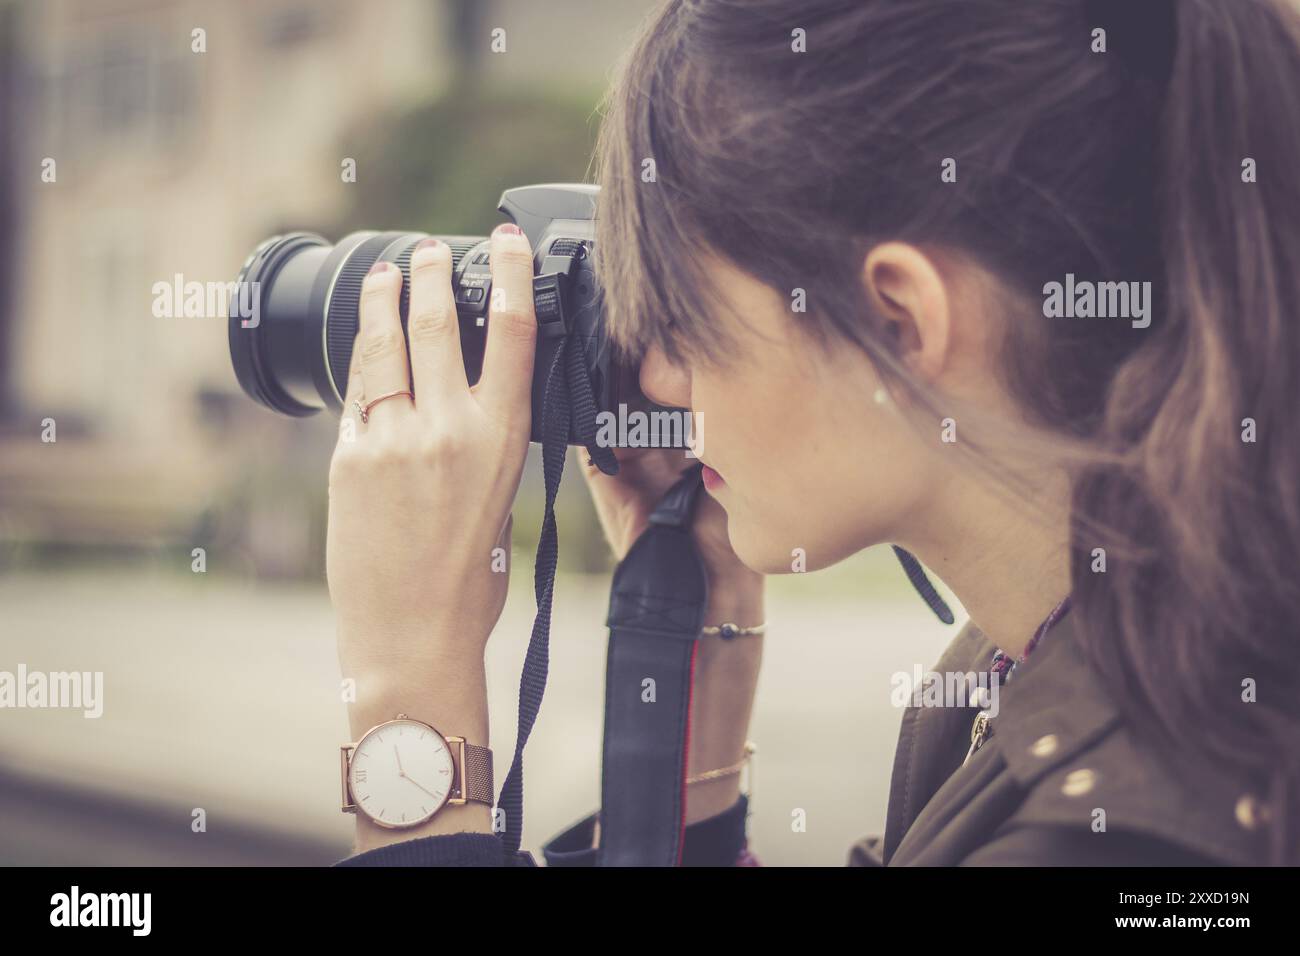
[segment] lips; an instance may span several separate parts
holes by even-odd
[[[702,481],[706,490],[713,491],[725,485],[725,481],[718,472],[705,464],[702,468]]]

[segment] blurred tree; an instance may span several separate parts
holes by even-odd
[[[442,99],[407,112],[384,116],[348,140],[368,144],[357,150],[359,171],[354,204],[340,224],[339,230],[408,228],[437,233],[488,233],[501,219],[494,209],[503,188],[539,182],[586,180],[596,135],[598,91],[561,98],[554,94],[498,89],[479,84],[465,75]]]

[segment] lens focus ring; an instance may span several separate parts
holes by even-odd
[[[359,324],[359,303],[364,279],[375,262],[381,259],[391,262],[402,272],[403,282],[399,306],[404,331],[408,313],[410,277],[410,261],[416,245],[429,234],[416,232],[386,232],[371,237],[358,244],[343,264],[329,296],[323,333],[326,364],[339,403],[347,390],[351,357]],[[459,269],[467,253],[486,240],[480,236],[438,236],[451,248],[453,271]]]
[[[422,237],[419,233],[385,232],[370,237],[359,244],[342,265],[328,297],[324,333],[324,345],[327,368],[339,403],[347,389],[351,357],[359,324],[359,305],[363,282],[371,267],[393,242],[404,237],[410,238],[412,245]]]

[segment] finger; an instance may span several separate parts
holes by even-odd
[[[360,366],[361,356],[360,348],[361,338],[359,328],[354,340],[350,361],[349,370],[344,397],[344,414],[355,414],[353,402],[363,397],[363,385]]]
[[[360,328],[356,350],[360,352],[360,366],[363,390],[362,405],[367,404],[384,395],[410,389],[406,349],[400,321],[399,296],[402,280],[401,272],[390,263],[380,262],[374,265],[364,281],[360,301]],[[369,412],[369,426],[374,427],[387,427],[411,411],[412,402],[401,396],[377,403]]]
[[[362,426],[357,410],[357,403],[363,399],[363,385],[360,367],[360,333],[358,332],[353,345],[339,425],[341,441],[351,442],[355,440]]]
[[[418,409],[432,411],[468,393],[461,349],[457,315],[451,285],[452,260],[450,247],[436,239],[428,237],[417,244],[411,258],[408,330],[411,372]]]
[[[537,330],[533,304],[532,282],[533,274],[532,252],[527,239],[514,224],[502,224],[491,235],[490,262],[492,284],[486,346],[482,373],[476,392],[481,402],[492,409],[501,420],[529,422],[532,379]]]
[[[630,485],[646,479],[661,482],[664,491],[681,473],[688,464],[683,451],[676,449],[645,447],[615,447],[610,449],[620,468],[616,475],[607,475],[584,449],[578,449],[578,454],[580,469],[589,482],[599,484],[603,482],[615,485]]]
[[[609,449],[620,466],[620,473],[612,476],[604,473],[585,448],[578,448],[577,453],[580,469],[589,482],[598,482],[603,478],[617,483],[621,476],[625,476],[626,468],[629,464],[634,467],[645,452],[652,449],[641,448],[621,447],[616,447]]]

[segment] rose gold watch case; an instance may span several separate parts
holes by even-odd
[[[341,812],[364,815],[368,821],[384,829],[406,829],[426,823],[446,805],[464,805],[467,801],[463,794],[462,779],[465,756],[465,738],[444,735],[430,724],[400,714],[392,720],[371,727],[358,741],[340,746],[340,760],[342,793]],[[444,743],[452,759],[453,769],[452,785],[447,794],[431,812],[416,820],[396,824],[383,822],[373,817],[353,799],[350,782],[350,764],[353,751],[368,737],[384,728],[399,723],[416,725],[434,733]]]

